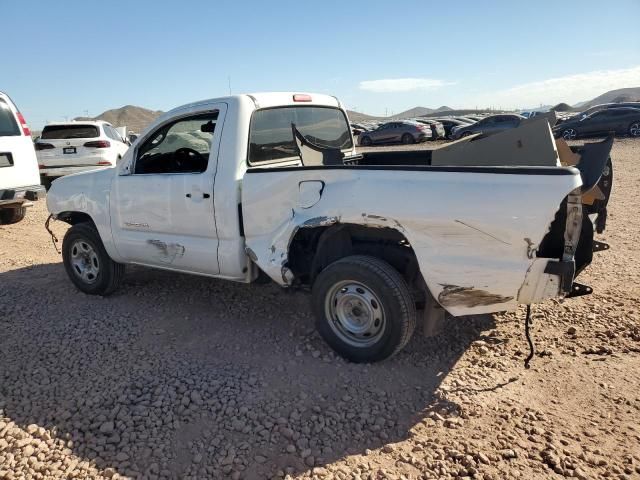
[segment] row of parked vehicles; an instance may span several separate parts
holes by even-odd
[[[505,113],[497,114],[478,114],[462,116],[434,117],[423,117],[385,122],[363,122],[351,124],[353,134],[359,137],[359,145],[366,146],[381,144],[398,143],[409,144],[442,139],[456,140],[474,134],[490,135],[502,131],[518,127],[522,121],[540,116],[542,112],[524,112],[526,115]],[[627,102],[598,105],[575,115],[559,114],[553,132],[556,137],[562,137],[567,140],[610,133],[640,137],[640,102]]]
[[[440,324],[445,328],[449,317],[504,311],[558,297],[590,293],[573,280],[592,260],[594,230],[604,231],[612,170],[609,154],[613,140],[573,147],[554,139],[543,122],[523,126],[523,135],[537,139],[515,148],[499,134],[473,142],[471,151],[460,152],[453,143],[436,150],[357,152],[344,106],[330,95],[277,92],[229,96],[188,104],[164,113],[127,149],[104,122],[51,126],[37,142],[39,154],[56,152],[45,170],[66,173],[72,159],[88,159],[80,168],[93,169],[54,180],[46,197],[50,218],[70,224],[62,243],[62,260],[70,281],[85,294],[110,295],[122,284],[126,265],[132,264],[247,283],[269,279],[284,288],[309,290],[318,332],[337,353],[354,362],[377,362],[396,354],[407,344],[419,320],[425,332]],[[0,96],[0,205],[3,213],[22,208],[42,194],[36,154],[27,124],[12,102],[4,95]],[[123,148],[106,156],[95,153],[121,142]],[[434,131],[424,123],[414,138]]]

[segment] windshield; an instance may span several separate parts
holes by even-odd
[[[64,139],[87,138],[94,138],[99,137],[99,131],[97,127],[93,125],[51,125],[49,126],[45,126],[42,132],[41,139]]]
[[[309,142],[322,147],[337,148],[344,150],[353,148],[350,128],[345,115],[340,109],[328,107],[300,106],[293,107],[281,107],[254,111],[251,123],[249,139],[249,163],[256,163],[267,162],[299,158],[299,151],[292,132],[292,123],[297,129]]]

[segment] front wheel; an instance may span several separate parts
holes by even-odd
[[[4,209],[0,209],[0,224],[14,224],[19,222],[23,220],[26,214],[26,208],[22,206]]]
[[[76,287],[85,293],[105,296],[114,292],[122,281],[125,269],[124,265],[113,261],[106,251],[98,233],[94,226],[88,223],[80,223],[71,227],[66,233],[63,241],[62,250],[63,261],[67,274]]]
[[[575,129],[571,128],[567,128],[562,131],[562,135],[563,139],[568,140],[573,140],[577,138],[577,132]]]
[[[633,122],[629,127],[629,134],[633,137],[640,137],[640,122]]]
[[[337,353],[348,360],[358,363],[379,361],[391,357],[402,349],[408,342],[415,328],[416,320],[416,308],[408,286],[401,275],[388,263],[375,257],[355,255],[343,258],[329,265],[318,276],[312,288],[312,305],[316,320],[316,327],[323,338]]]
[[[401,139],[401,142],[406,145],[415,143],[415,139],[414,139],[413,135],[406,133],[408,134],[404,134]]]
[[[365,136],[360,139],[360,144],[363,146],[370,146],[372,145],[372,141],[370,137],[369,136]]]

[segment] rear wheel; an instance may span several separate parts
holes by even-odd
[[[467,137],[471,135],[472,135],[472,133],[468,131],[464,132],[461,136],[461,138]]]
[[[415,143],[415,139],[414,139],[413,135],[409,134],[410,133],[406,133],[402,136],[401,140],[403,144],[411,144]]]
[[[568,140],[573,140],[577,138],[577,131],[573,128],[567,128],[562,131],[562,135],[563,139]]]
[[[329,265],[318,276],[312,290],[312,305],[316,320],[316,326],[321,336],[337,353],[348,360],[359,363],[380,361],[392,356],[401,350],[408,342],[415,328],[416,320],[415,304],[407,284],[401,275],[388,263],[375,257],[355,255],[343,258]]]
[[[640,137],[640,122],[633,122],[629,127],[629,134],[633,137]]]
[[[18,207],[8,208],[0,210],[0,224],[14,224],[19,222],[25,218],[26,212],[26,207]]]
[[[89,223],[80,223],[71,227],[65,235],[62,248],[63,263],[69,277],[78,289],[88,294],[101,295],[108,295],[114,292],[122,281],[125,269],[124,265],[113,261],[109,256],[94,226]]]
[[[372,141],[370,137],[366,136],[365,136],[360,139],[360,144],[363,146],[370,146],[372,145]]]

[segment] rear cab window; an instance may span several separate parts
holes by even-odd
[[[341,149],[346,155],[353,147],[350,126],[343,111],[337,108],[320,106],[286,106],[257,110],[253,113],[250,126],[248,161],[250,165],[258,165],[280,162],[300,160],[300,154],[292,130],[292,123],[310,143],[323,147]]]
[[[21,135],[20,129],[13,113],[10,107],[7,102],[0,98],[0,136],[17,136]]]
[[[58,139],[95,138],[99,137],[100,133],[98,127],[93,125],[83,125],[53,125],[45,126],[40,137],[44,140],[47,139],[51,140]]]

